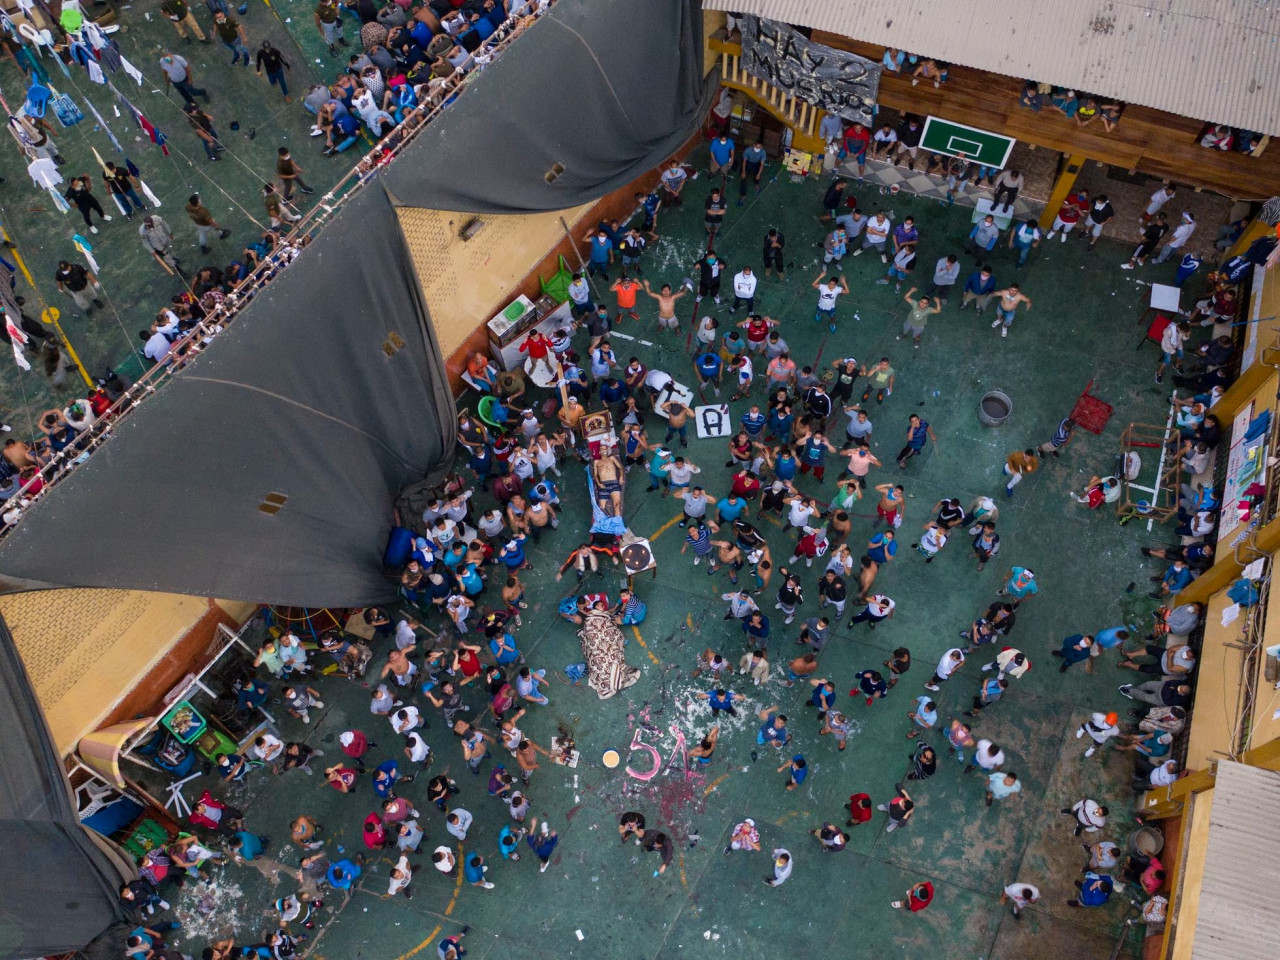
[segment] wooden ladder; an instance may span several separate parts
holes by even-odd
[[[819,153],[826,147],[818,133],[824,111],[791,94],[785,92],[746,71],[742,66],[740,54],[723,53],[722,84],[745,93],[793,130],[793,144],[796,148]]]

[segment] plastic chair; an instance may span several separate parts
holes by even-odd
[[[40,118],[45,116],[47,106],[52,93],[51,89],[38,82],[34,82],[27,92],[23,110],[28,116]]]
[[[484,423],[496,429],[500,430],[504,428],[504,424],[498,421],[493,415],[493,408],[498,402],[494,396],[490,395],[485,395],[480,400],[478,404],[477,411],[479,417]]]

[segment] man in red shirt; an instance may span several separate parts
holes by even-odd
[[[1065,198],[1045,239],[1052,239],[1056,232],[1062,231],[1061,242],[1066,242],[1067,236],[1090,205],[1089,193],[1082,189]]]
[[[339,739],[342,752],[356,763],[359,769],[363,772],[365,768],[363,757],[371,746],[377,745],[369,742],[365,734],[357,730],[349,730],[340,734]]]
[[[530,371],[531,377],[539,364],[543,365],[550,376],[555,377],[555,370],[548,358],[553,349],[551,340],[535,328],[520,345],[519,352],[528,354],[533,363],[533,367]]]
[[[873,807],[869,795],[865,793],[851,795],[848,805],[850,816],[847,825],[852,826],[871,821],[873,814]]]
[[[842,160],[846,156],[851,158],[858,164],[859,170],[858,178],[861,183],[865,175],[865,168],[866,156],[871,136],[866,127],[859,123],[855,123],[846,130],[844,135]]]
[[[930,882],[926,881],[914,885],[908,892],[904,900],[892,901],[891,906],[896,909],[901,909],[904,905],[912,912],[918,912],[926,908],[932,901],[934,889]]]
[[[745,500],[752,501],[759,493],[761,484],[758,478],[751,474],[748,469],[744,468],[734,475],[731,487],[733,494]]]

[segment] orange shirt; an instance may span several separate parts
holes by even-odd
[[[611,288],[616,292],[618,307],[624,309],[633,309],[636,304],[637,294],[640,288],[639,284],[632,283],[624,285],[620,281]]]

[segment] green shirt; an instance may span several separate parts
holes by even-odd
[[[924,329],[926,325],[928,317],[932,312],[932,308],[927,307],[925,308],[916,307],[911,310],[907,321],[910,326],[916,329]]]
[[[894,371],[892,367],[886,367],[882,369],[877,367],[870,371],[868,375],[869,379],[878,387],[885,387],[894,375]]]

